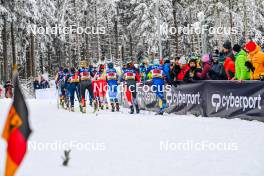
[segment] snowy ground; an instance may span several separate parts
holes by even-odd
[[[74,113],[63,110],[58,110],[55,102],[47,100],[28,100],[30,111],[30,116],[32,127],[34,131],[30,139],[30,149],[23,163],[18,172],[18,176],[109,176],[200,176],[262,176],[264,172],[263,162],[264,164],[264,124],[260,122],[251,122],[239,120],[229,120],[217,118],[199,118],[183,116],[169,115],[164,117],[156,116],[149,112],[144,112],[139,115],[128,115],[124,109],[119,113],[111,113],[107,111],[102,111],[96,116],[90,113],[86,114]],[[60,146],[65,143],[72,146],[71,160],[68,168],[61,165],[62,161],[63,149],[59,150]],[[10,101],[6,100],[0,100],[0,132],[3,127]],[[7,146],[1,138],[0,143],[0,175],[3,175],[5,146]],[[38,147],[34,148],[38,143]]]

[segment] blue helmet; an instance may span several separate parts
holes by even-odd
[[[108,63],[108,68],[113,68],[114,66],[115,65],[111,62],[112,63]]]

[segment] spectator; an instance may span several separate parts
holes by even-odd
[[[2,98],[2,96],[3,90],[1,84],[0,86],[0,98]]]
[[[146,67],[145,63],[141,63],[143,64],[140,64],[139,68],[139,72],[141,77],[141,81],[145,82],[146,81],[145,78],[146,80],[145,73],[147,68]]]
[[[224,63],[227,58],[234,58],[232,50],[232,45],[230,41],[228,40],[226,40],[223,45],[223,50],[221,54],[220,53],[219,61],[220,63]]]
[[[215,80],[224,80],[225,78],[225,73],[224,69],[223,64],[220,63],[218,58],[220,57],[218,55],[214,55],[212,59],[212,66],[210,72],[209,70],[209,75],[210,79]]]
[[[170,60],[166,59],[164,63],[164,73],[166,77],[166,82],[170,84],[172,84],[171,79],[172,81],[171,77],[170,72],[171,67],[169,66],[171,65]]]
[[[175,81],[177,81],[178,76],[179,72],[180,74],[181,68],[179,63],[180,57],[176,57],[174,63],[175,64],[171,64],[171,68],[172,66],[171,71],[172,79]]]
[[[242,50],[240,45],[236,44],[233,48],[233,52],[235,56],[235,79],[238,80],[249,80],[250,78],[250,74],[248,70],[245,65],[245,64],[247,60],[247,54],[243,49]]]
[[[34,82],[33,83],[34,90],[41,89],[41,86],[39,82],[38,78],[35,78]]]
[[[4,84],[5,93],[5,97],[8,98],[12,98],[13,96],[13,89],[12,91],[13,87],[13,84],[12,86],[11,81],[6,81],[5,86]]]
[[[230,80],[234,79],[235,73],[235,63],[233,59],[234,58],[229,57],[225,59],[224,65],[225,73],[227,77],[228,80]]]
[[[250,78],[253,80],[259,80],[261,75],[264,74],[264,54],[261,50],[260,46],[258,46],[255,42],[251,41],[246,44],[245,48],[249,54],[248,53],[249,62],[246,63],[248,68],[251,70]]]
[[[41,76],[41,80],[40,85],[41,89],[45,89],[50,88],[49,84],[47,80],[45,80],[43,76]]]
[[[231,42],[227,40],[223,45],[224,62],[225,63],[223,63],[226,75],[228,80],[234,79],[233,78],[235,75],[235,67],[234,56],[232,50]]]
[[[197,75],[198,72],[201,72],[201,69],[199,68],[197,68],[197,63],[196,59],[191,59],[189,62],[189,67],[190,67],[189,71],[185,74],[184,79],[184,81],[190,82],[195,80],[199,80],[199,77]]]
[[[180,58],[179,63],[181,69],[180,70],[180,71],[177,76],[177,80],[179,81],[183,81],[184,78],[187,72],[189,71],[190,67],[189,67],[187,59],[183,56],[183,57]]]
[[[199,77],[199,79],[206,80],[210,80],[211,78],[209,76],[209,71],[210,71],[212,67],[210,55],[208,54],[207,54],[203,56],[201,60],[202,62],[202,72],[197,73],[197,77]]]

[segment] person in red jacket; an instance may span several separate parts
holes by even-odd
[[[5,86],[4,84],[5,93],[5,97],[8,98],[12,98],[13,96],[13,84],[12,86],[11,81],[6,81]]]
[[[179,74],[177,76],[177,80],[179,81],[183,81],[186,74],[190,69],[190,67],[186,58],[185,57],[181,57],[179,61],[179,64],[181,68]]]
[[[108,107],[107,96],[106,98],[107,92],[107,85],[106,76],[105,67],[102,63],[101,65],[100,63],[98,72],[95,74],[94,79],[94,90],[95,96],[98,102],[99,107],[103,110],[105,106],[106,109],[110,108]]]
[[[3,89],[1,88],[1,84],[0,87],[0,99],[2,96]]]
[[[235,64],[234,60],[230,57],[227,57],[224,62],[224,67],[226,75],[228,80],[230,80],[234,79],[235,73]]]
[[[228,39],[223,45],[224,61],[223,63],[227,79],[230,80],[234,79],[235,73],[235,60],[232,50],[232,46],[230,41]]]
[[[203,65],[202,66],[202,72],[198,72],[197,75],[198,78],[204,80],[210,80],[211,78],[209,76],[209,71],[211,70],[212,66],[212,59],[210,55],[211,54],[205,54],[202,58],[201,60]]]
[[[130,114],[134,114],[134,110],[136,109],[136,114],[140,113],[140,110],[137,98],[137,83],[141,82],[140,81],[140,75],[136,69],[133,63],[133,61],[129,60],[128,59],[127,65],[126,67],[122,69],[121,81],[125,82],[124,83],[125,93],[128,104],[130,107]]]

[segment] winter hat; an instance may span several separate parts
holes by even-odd
[[[241,46],[237,44],[236,43],[233,47],[233,51],[237,52],[237,53],[241,51]]]
[[[212,59],[214,60],[218,60],[218,59],[220,55],[220,53],[218,49],[215,49],[214,53],[212,55]]]
[[[224,48],[229,50],[232,49],[231,42],[228,40],[224,42],[223,47]]]
[[[203,63],[209,62],[210,58],[209,54],[205,54],[202,58],[203,59],[201,59]]]
[[[187,64],[187,60],[186,57],[182,56],[179,61],[179,63],[183,65]]]
[[[170,64],[171,61],[168,59],[166,59],[164,63],[165,64]]]
[[[254,41],[250,41],[245,45],[245,49],[249,52],[251,52],[255,50],[257,46],[255,42]]]

